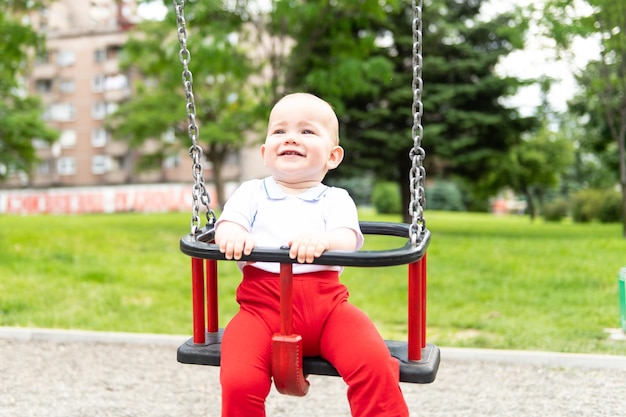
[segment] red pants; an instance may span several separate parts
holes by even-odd
[[[392,357],[378,331],[366,315],[348,302],[348,292],[346,287],[340,283],[336,272],[325,271],[302,275],[294,275],[293,316],[294,332],[303,337],[303,355],[308,356],[322,356],[336,368],[348,386],[348,398],[353,416],[364,417],[379,416],[392,417],[409,415],[399,384],[399,362]],[[220,381],[222,386],[222,417],[265,417],[265,401],[271,387],[271,336],[280,331],[279,303],[279,276],[247,265],[244,269],[244,278],[237,291],[237,300],[240,305],[240,310],[226,327],[222,342]]]

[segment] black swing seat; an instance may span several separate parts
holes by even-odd
[[[422,350],[422,359],[418,361],[408,361],[408,346],[406,342],[390,340],[386,340],[385,342],[392,356],[398,360],[400,365],[400,382],[427,384],[435,381],[440,359],[440,352],[437,346],[428,343]],[[198,365],[220,366],[221,354],[221,340],[223,329],[220,329],[218,333],[206,333],[206,344],[195,344],[192,337],[178,348],[177,359],[179,363]],[[322,357],[303,357],[303,374],[334,376],[340,376],[336,369]]]
[[[426,228],[418,244],[411,243],[410,225],[402,223],[372,222],[359,222],[363,234],[393,236],[406,239],[406,244],[396,249],[373,251],[362,250],[354,252],[346,251],[327,251],[313,262],[317,264],[365,267],[381,267],[408,264],[418,261],[424,257],[430,238],[430,233]],[[408,343],[403,341],[386,340],[385,342],[392,356],[398,360],[400,365],[400,381],[411,383],[430,383],[435,380],[440,361],[440,351],[437,346],[427,343],[421,350],[421,359],[417,361],[408,360]],[[206,342],[197,345],[192,337],[178,348],[177,359],[180,363],[215,366],[220,366],[222,329],[214,333],[206,332]],[[180,240],[180,250],[191,257],[203,259],[225,260],[224,256],[213,242],[214,230],[209,228],[195,236],[187,235]],[[296,263],[288,254],[288,249],[282,248],[278,249],[262,247],[256,247],[250,255],[244,255],[240,260],[247,261],[259,261],[285,263]],[[320,357],[303,357],[303,374],[339,376],[337,370],[327,361]]]

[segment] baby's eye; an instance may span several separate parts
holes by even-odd
[[[272,134],[284,134],[285,132],[285,130],[283,129],[277,129],[273,131]]]
[[[307,135],[311,134],[315,134],[315,132],[309,129],[304,129],[302,132],[302,134],[307,134]]]

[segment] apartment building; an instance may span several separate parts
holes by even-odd
[[[114,139],[104,125],[105,117],[132,95],[133,75],[120,69],[118,60],[120,51],[128,36],[128,30],[139,21],[136,0],[56,0],[46,8],[30,14],[29,19],[35,29],[46,34],[47,53],[36,57],[26,81],[30,93],[41,97],[46,109],[44,117],[49,124],[60,132],[60,139],[52,146],[42,143],[35,143],[41,162],[31,176],[16,174],[0,186],[4,188],[82,186],[175,182],[188,182],[192,181],[191,164],[186,148],[164,160],[161,169],[147,172],[138,172],[134,167],[140,153],[149,151],[151,144],[147,143],[145,149],[131,150],[125,142]],[[239,167],[256,166],[248,162],[250,151],[244,151],[242,156],[236,155],[224,174],[227,179],[238,181],[242,175]],[[206,180],[210,183],[211,169],[207,166],[204,171]],[[249,172],[246,177],[256,175]]]

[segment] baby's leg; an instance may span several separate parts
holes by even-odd
[[[222,342],[222,348],[220,378],[222,389],[222,416],[229,417],[265,417],[265,400],[269,393],[271,386],[270,360],[271,356],[271,335],[266,325],[257,317],[244,310],[240,310],[226,327]]]
[[[359,309],[347,302],[343,302],[336,307],[329,317],[321,337],[321,355],[333,364],[348,385],[348,398],[353,416],[358,417],[372,416],[405,417],[409,415],[408,409],[399,386],[399,362],[391,356],[382,338],[369,318]]]

